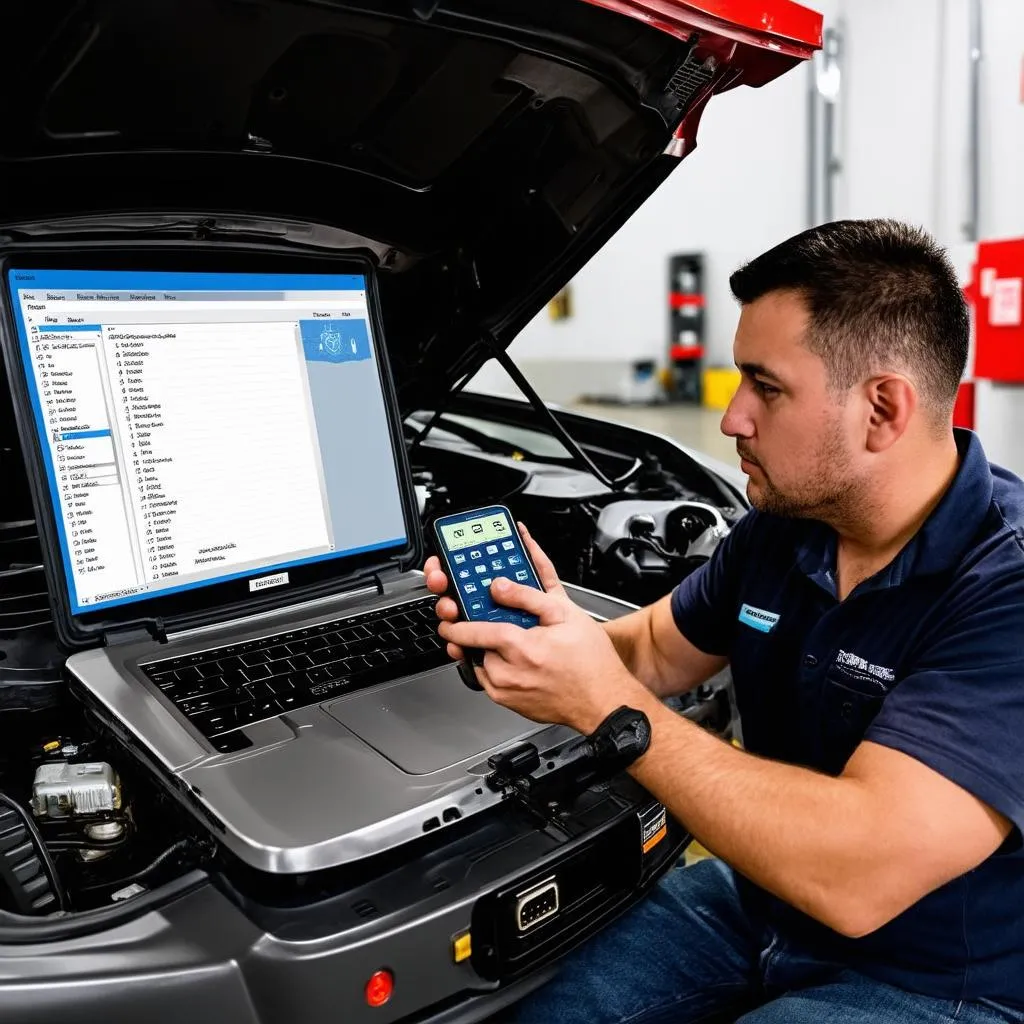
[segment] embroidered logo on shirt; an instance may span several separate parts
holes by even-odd
[[[835,660],[836,664],[860,671],[869,675],[875,679],[887,683],[895,682],[895,674],[892,668],[884,666],[872,664],[865,659],[855,654],[840,649]]]
[[[780,619],[780,614],[754,607],[743,603],[738,618],[740,622],[756,630],[766,633],[771,632]]]

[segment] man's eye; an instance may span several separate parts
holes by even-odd
[[[753,385],[755,391],[761,396],[767,398],[774,397],[780,393],[780,389],[765,382],[758,380],[754,380]]]

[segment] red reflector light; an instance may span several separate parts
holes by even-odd
[[[387,1003],[392,996],[394,985],[394,978],[389,970],[379,970],[372,975],[365,987],[365,995],[367,1004],[371,1007],[380,1007]]]

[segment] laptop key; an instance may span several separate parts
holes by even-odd
[[[241,695],[232,690],[227,690],[189,700],[176,701],[183,712],[190,717],[197,714],[237,705],[245,702],[246,698],[244,691]]]
[[[265,663],[268,659],[266,653],[262,651],[254,651],[241,655],[239,659],[242,665],[246,668],[254,667]]]
[[[255,682],[264,679],[270,678],[273,674],[270,667],[266,664],[262,664],[244,669],[243,674],[249,682]]]
[[[301,670],[313,667],[315,664],[311,656],[303,654],[292,657],[289,661],[294,670]]]
[[[225,672],[223,678],[228,687],[234,689],[238,689],[250,682],[249,678],[244,674],[242,669],[238,669]]]
[[[207,736],[212,736],[238,726],[236,709],[232,707],[211,712],[200,713],[190,717],[190,722]]]
[[[237,709],[237,721],[239,725],[244,725],[267,718],[274,717],[281,711],[275,699],[269,699]]]
[[[331,680],[337,677],[341,673],[324,667],[310,669],[306,674],[309,688]]]
[[[270,682],[255,682],[245,688],[251,700],[255,703],[273,698],[277,695],[275,689]]]
[[[314,666],[319,666],[333,662],[338,660],[339,656],[337,652],[331,649],[327,649],[309,655],[312,661]]]
[[[168,694],[176,703],[205,696],[215,694],[228,688],[221,678],[212,678],[189,684],[179,683],[173,694]]]

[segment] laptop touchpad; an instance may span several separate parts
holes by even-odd
[[[545,728],[491,702],[485,694],[471,691],[463,684],[455,667],[446,667],[324,705],[328,713],[401,769],[411,774],[422,775],[444,769],[509,741],[527,736]]]

